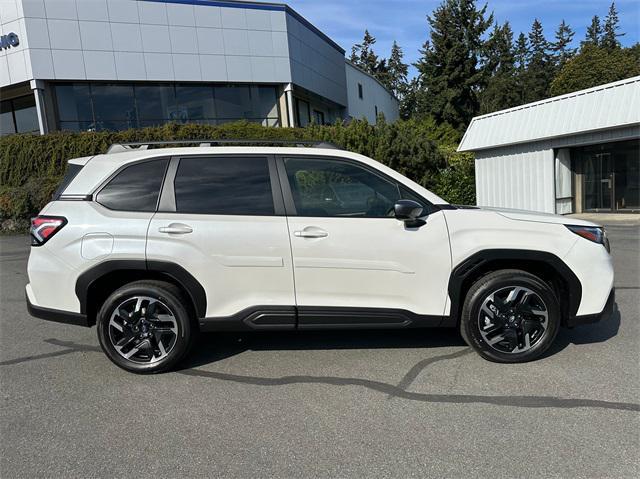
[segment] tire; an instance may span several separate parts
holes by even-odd
[[[151,280],[132,282],[120,288],[111,294],[102,305],[97,315],[97,331],[100,344],[107,357],[119,367],[133,373],[148,374],[168,371],[177,365],[190,351],[197,331],[190,304],[178,287],[166,282]]]
[[[536,276],[521,270],[503,270],[490,273],[476,281],[469,290],[465,299],[460,322],[460,331],[466,343],[487,360],[503,363],[518,363],[531,361],[540,357],[553,343],[558,333],[561,322],[561,313],[557,297],[549,285]]]

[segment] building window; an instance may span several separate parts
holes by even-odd
[[[358,95],[359,99],[363,99],[363,88],[362,84],[358,83]]]
[[[379,106],[375,105],[375,118],[377,123],[377,121],[379,112],[378,111],[378,107]]]
[[[233,121],[244,120],[261,123],[266,126],[279,126],[279,117],[276,86],[262,85],[223,85],[217,86],[163,83],[78,83],[56,83],[55,92],[60,129],[80,131],[122,130],[131,128],[157,126],[172,122],[180,123],[219,124]]]
[[[296,115],[297,125],[300,127],[304,127],[311,123],[311,108],[309,103],[303,100],[296,99]]]
[[[323,112],[314,109],[313,114],[313,119],[316,125],[325,125],[325,116]]]
[[[39,127],[34,94],[16,98],[9,100],[0,101],[0,136],[16,133],[22,133],[39,132]]]

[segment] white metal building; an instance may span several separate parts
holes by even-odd
[[[505,207],[563,214],[587,211],[602,212],[640,212],[640,76],[477,117],[471,121],[458,150],[475,152],[477,199],[478,206]]]
[[[391,121],[398,117],[398,104],[382,86],[365,73],[347,65],[343,49],[299,14],[285,4],[234,0],[0,0],[0,133],[60,130],[92,131],[104,129],[114,130],[163,124],[170,121],[215,124],[242,119],[273,126],[303,126],[311,122],[328,123],[351,117],[374,119],[376,109]]]

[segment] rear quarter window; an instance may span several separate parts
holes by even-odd
[[[160,192],[169,159],[159,159],[136,164],[127,167],[121,171],[102,188],[96,196],[96,202],[112,210],[150,212],[156,211]]]
[[[58,200],[64,192],[71,182],[77,175],[83,167],[82,165],[73,164],[69,163],[64,177],[62,181],[57,188],[54,193],[52,199],[54,201]]]

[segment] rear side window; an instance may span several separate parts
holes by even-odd
[[[177,171],[174,186],[177,212],[186,213],[222,215],[246,215],[265,216],[274,215],[274,206],[267,158],[217,157],[210,158],[198,157],[196,158],[182,158]]]
[[[160,191],[169,159],[150,161],[129,166],[116,175],[96,196],[96,201],[106,207],[113,210],[151,212],[156,211]]]
[[[64,177],[62,181],[54,193],[52,199],[54,201],[58,200],[68,186],[80,171],[83,167],[82,165],[72,164],[68,164],[66,172]]]

